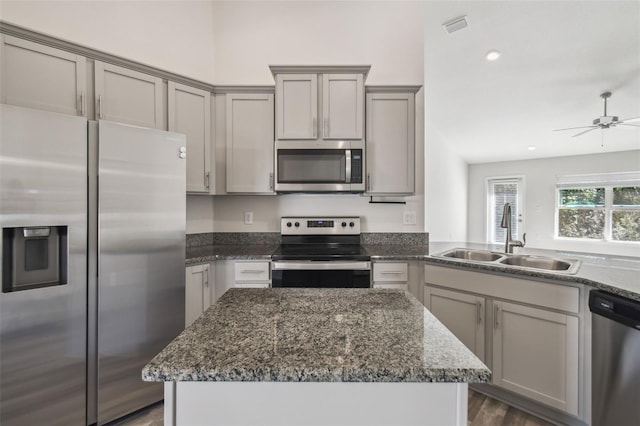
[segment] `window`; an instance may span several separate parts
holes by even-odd
[[[506,237],[506,228],[501,227],[504,204],[509,203],[511,207],[511,218],[512,238],[516,240],[523,230],[523,216],[522,212],[524,205],[523,201],[524,197],[524,179],[521,177],[511,177],[507,178],[489,178],[487,181],[487,204],[488,208],[487,235],[487,241],[491,244],[504,244]]]
[[[592,175],[566,176],[558,177],[557,194],[556,237],[569,238],[612,241],[640,242],[640,173],[629,172]]]

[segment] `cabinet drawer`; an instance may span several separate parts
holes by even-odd
[[[408,281],[408,263],[390,263],[385,262],[383,263],[373,263],[373,282],[404,282]]]
[[[234,276],[236,282],[245,282],[268,281],[270,280],[270,262],[235,262],[234,266],[235,270]]]

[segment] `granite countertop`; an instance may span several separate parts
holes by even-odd
[[[429,257],[429,246],[425,245],[410,245],[388,244],[365,244],[363,246],[373,261],[378,260],[424,260]]]
[[[248,244],[237,245],[227,244],[221,244],[217,245],[210,245],[187,247],[186,252],[186,266],[195,264],[209,262],[217,260],[234,259],[258,259],[271,260],[271,255],[277,250],[278,246],[265,244],[266,245]]]
[[[566,284],[576,283],[607,291],[621,296],[640,301],[640,258],[634,257],[608,255],[530,248],[518,248],[516,254],[522,254],[543,256],[580,261],[580,266],[577,272],[573,274],[541,270],[536,270],[507,266],[494,262],[478,262],[449,258],[438,257],[437,255],[453,248],[466,248],[504,252],[503,246],[499,246],[476,243],[447,243],[430,243],[430,250],[432,254],[425,259],[430,263],[459,268],[476,270],[480,272],[493,272],[504,273],[525,278],[541,279],[547,281],[552,281],[559,284],[568,283]]]
[[[302,382],[490,382],[491,371],[407,291],[372,289],[232,289],[227,291],[215,304],[143,368],[142,376],[144,381],[269,381]]]
[[[449,258],[437,257],[438,254],[453,248],[468,248],[503,252],[503,246],[462,242],[431,242],[427,244],[407,244],[403,245],[381,239],[373,239],[374,243],[362,244],[373,261],[390,260],[422,261],[434,264],[491,273],[504,273],[525,278],[552,281],[559,284],[568,283],[578,283],[640,301],[640,258],[529,248],[516,248],[517,254],[527,254],[579,260],[581,265],[576,274],[511,267],[496,263],[476,262]],[[186,252],[186,266],[223,259],[252,259],[271,260],[271,256],[278,248],[278,244],[221,244],[189,247]]]

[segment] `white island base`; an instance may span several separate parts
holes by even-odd
[[[165,383],[164,426],[263,425],[267,426],[336,425],[357,425],[368,426],[385,425],[402,426],[406,425],[467,426],[468,383],[383,383],[361,382],[241,382],[173,381]]]

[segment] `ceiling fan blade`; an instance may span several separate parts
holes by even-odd
[[[630,124],[626,122],[625,123],[619,122],[617,125],[633,127],[637,127],[636,128],[640,127],[640,123],[636,124]]]
[[[589,129],[578,133],[572,136],[572,137],[576,137],[592,131],[597,129],[599,127],[597,126],[591,126],[593,127]]]
[[[630,118],[618,121],[618,124],[628,124],[632,122],[640,122],[640,117],[636,117],[634,118]]]
[[[593,128],[597,128],[599,126],[582,126],[578,127],[566,128],[561,129],[557,129],[553,130],[554,132],[557,131],[574,130],[579,129]]]

